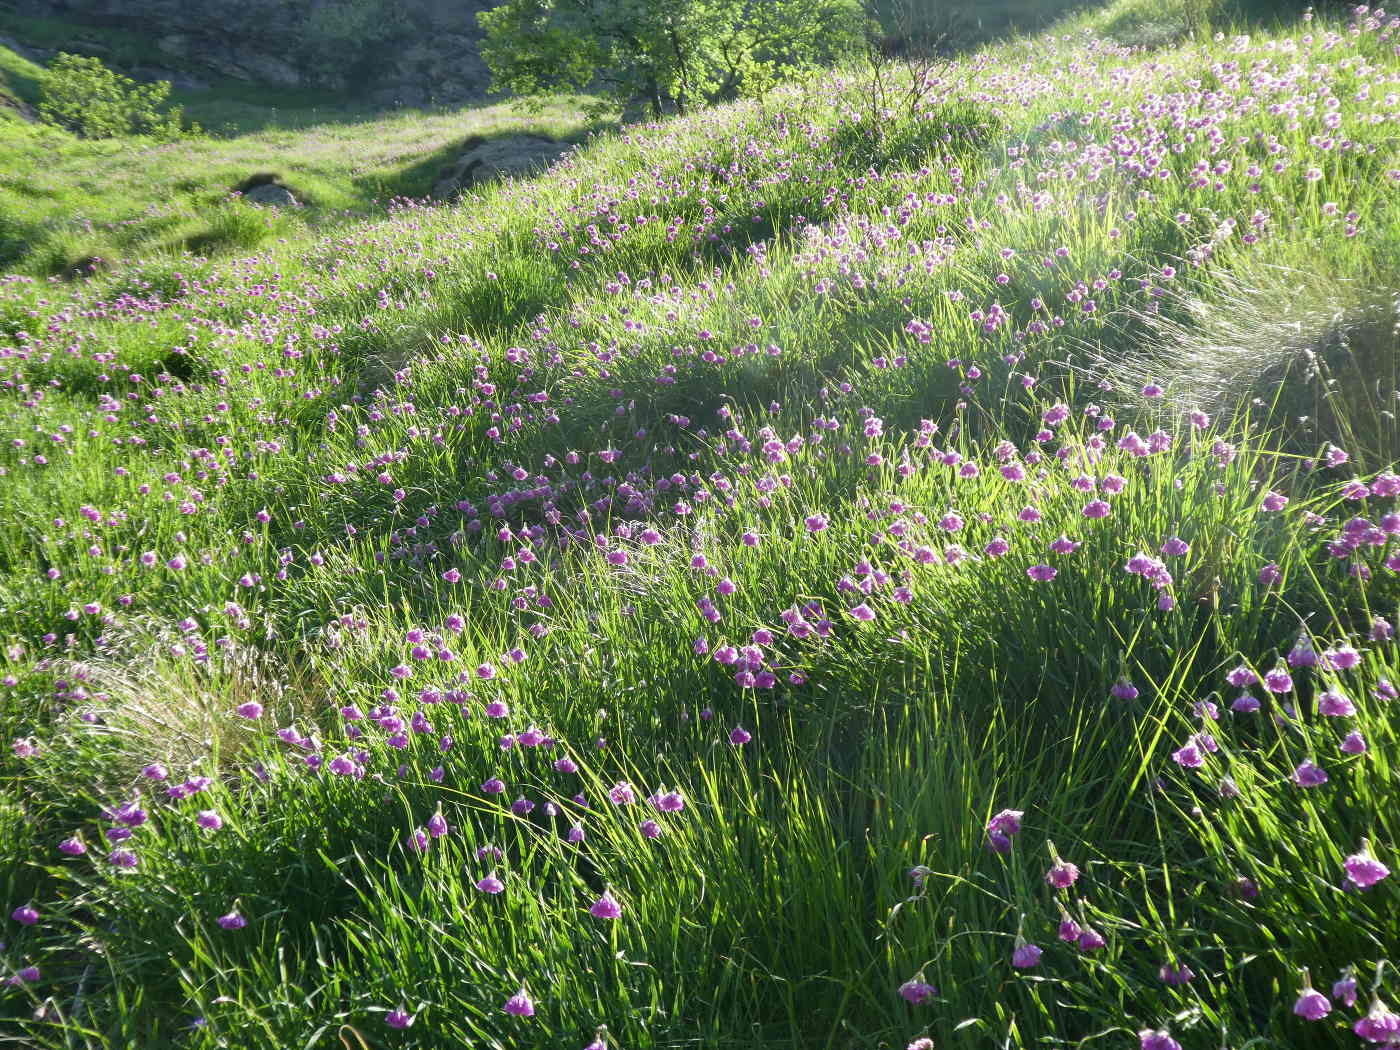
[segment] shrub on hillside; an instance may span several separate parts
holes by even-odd
[[[780,82],[862,50],[868,26],[859,0],[770,0],[762,5],[739,0],[604,0],[590,4],[560,3],[549,0],[508,0],[478,16],[485,34],[481,54],[493,76],[493,89],[534,101],[560,92],[589,91],[620,107],[636,100],[649,106],[654,116],[728,99],[759,96]]]
[[[43,121],[68,129],[85,138],[106,138],[132,134],[142,134],[172,139],[182,133],[182,107],[164,108],[172,87],[168,81],[140,84],[106,67],[98,58],[61,52],[52,62],[42,81],[38,113]]]

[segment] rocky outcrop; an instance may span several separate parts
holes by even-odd
[[[198,87],[203,76],[217,75],[289,88],[310,87],[356,91],[377,104],[413,106],[481,100],[486,92],[490,77],[479,55],[480,34],[475,14],[495,5],[495,0],[243,0],[233,7],[222,0],[10,0],[21,15],[59,19],[75,27],[73,50],[102,57],[100,44],[80,39],[83,26],[122,29],[151,37],[172,68],[162,78],[187,89]]]
[[[481,136],[471,136],[463,145],[464,150],[455,161],[441,172],[432,189],[433,198],[443,200],[454,198],[466,189],[478,183],[501,177],[517,177],[535,173],[556,161],[565,148],[563,144],[544,137],[526,134],[505,136],[488,140]]]

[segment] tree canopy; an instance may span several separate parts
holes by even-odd
[[[644,100],[658,117],[670,107],[681,113],[695,105],[744,96],[759,96],[780,81],[858,50],[866,40],[867,21],[861,0],[508,0],[478,16],[486,35],[481,54],[492,72],[494,88],[529,100],[569,91],[593,91],[614,107]]]

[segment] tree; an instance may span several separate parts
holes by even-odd
[[[740,97],[758,97],[785,78],[858,52],[867,34],[861,0],[508,0],[478,17],[485,34],[481,54],[492,73],[494,89],[532,101],[567,91],[593,91],[613,108],[644,100],[658,118],[670,107],[681,113],[696,105]]]

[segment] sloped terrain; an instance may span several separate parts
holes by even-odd
[[[72,281],[21,274],[2,278],[0,690],[0,886],[4,1024],[38,1046],[694,1047],[1353,1046],[1394,1034],[1400,928],[1397,858],[1397,569],[1393,415],[1400,227],[1400,20],[1377,10],[1148,50],[1107,34],[1139,9],[1119,5],[936,70],[914,109],[877,110],[863,73],[588,142],[535,180],[497,184],[452,206],[398,198],[383,215],[322,230],[294,225],[245,254],[151,252]]]

